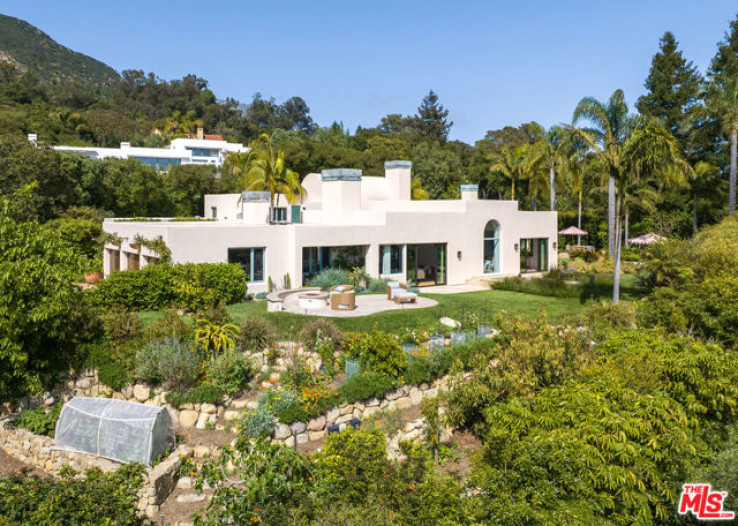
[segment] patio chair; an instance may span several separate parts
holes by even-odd
[[[332,310],[351,310],[355,309],[355,292],[353,286],[349,285],[340,285],[336,286],[332,286],[330,290],[330,301]]]
[[[417,294],[407,291],[407,284],[403,284],[399,282],[387,282],[387,299],[395,302],[396,303],[401,303],[408,302],[415,303],[417,299]]]

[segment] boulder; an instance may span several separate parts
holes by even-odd
[[[201,412],[204,413],[211,414],[215,414],[216,412],[216,406],[213,404],[207,403],[203,403],[200,409]]]
[[[140,384],[136,384],[133,388],[133,394],[136,400],[140,402],[143,402],[149,399],[151,391],[149,387]]]
[[[292,429],[286,424],[279,423],[275,426],[274,435],[274,439],[284,439],[288,437],[292,436]]]
[[[92,385],[90,379],[84,377],[76,381],[75,386],[79,389],[90,389],[91,385]]]
[[[325,429],[326,419],[324,415],[309,421],[307,427],[308,431],[316,431]]]
[[[303,422],[294,422],[290,427],[292,431],[293,434],[297,435],[305,432],[307,428],[306,424]]]
[[[237,410],[226,410],[223,415],[223,419],[227,421],[232,421],[237,419],[241,416],[242,412]]]
[[[308,434],[309,441],[312,442],[322,440],[325,436],[325,432],[324,430],[320,430],[318,431],[309,431]]]
[[[194,493],[188,493],[181,495],[177,496],[176,501],[179,503],[195,503],[204,501],[206,499],[206,495],[202,494],[198,495]]]
[[[336,419],[340,416],[340,412],[338,408],[333,408],[327,412],[326,418],[328,423],[334,423]]]
[[[346,404],[348,405],[341,406],[340,409],[340,415],[342,415],[353,414],[354,406],[353,404]]]
[[[296,436],[296,441],[298,445],[308,443],[309,439],[307,432]]]
[[[413,405],[412,401],[410,397],[404,397],[396,400],[396,407],[401,410],[404,409],[411,407]]]
[[[199,417],[199,413],[195,411],[191,410],[184,410],[180,412],[179,419],[180,425],[185,428],[189,428],[194,427],[197,423]]]

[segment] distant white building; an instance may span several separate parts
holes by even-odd
[[[462,185],[460,200],[411,200],[411,163],[407,161],[385,162],[385,177],[363,177],[360,169],[335,169],[307,175],[302,182],[308,194],[302,204],[290,205],[283,196],[271,212],[268,192],[250,192],[205,196],[205,221],[129,221],[125,219],[105,219],[104,231],[117,234],[123,241],[119,244],[107,244],[104,254],[105,275],[117,270],[137,269],[156,261],[157,254],[133,242],[137,234],[151,240],[161,236],[171,250],[174,263],[234,262],[241,265],[249,277],[249,292],[266,292],[269,278],[279,286],[288,273],[293,287],[300,287],[311,276],[331,266],[361,266],[372,276],[406,281],[420,286],[464,283],[471,278],[513,276],[526,272],[543,272],[557,265],[557,213],[545,211],[519,211],[517,201],[479,200],[477,185]]]
[[[200,127],[196,138],[178,138],[171,141],[170,145],[164,148],[152,148],[131,146],[130,142],[122,142],[119,148],[114,148],[79,146],[52,146],[56,150],[76,153],[92,159],[99,159],[112,158],[127,159],[131,158],[161,170],[166,170],[173,165],[209,165],[220,167],[229,153],[248,153],[249,148],[240,143],[228,143],[219,136],[204,135]],[[37,134],[28,134],[29,141],[35,144],[37,140]]]

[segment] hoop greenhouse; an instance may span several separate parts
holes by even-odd
[[[112,399],[75,397],[64,405],[56,426],[55,441],[55,449],[94,454],[98,456],[126,463],[133,462],[149,465],[168,450],[173,450],[176,442],[171,418],[166,408]]]

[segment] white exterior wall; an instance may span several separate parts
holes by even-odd
[[[433,201],[413,201],[397,198],[377,200],[380,196],[393,194],[394,179],[366,178],[360,180],[320,180],[318,173],[305,177],[308,197],[303,206],[302,224],[267,224],[268,202],[242,202],[238,194],[205,196],[205,214],[209,215],[211,206],[218,206],[218,220],[198,222],[123,222],[107,219],[103,228],[131,241],[136,234],[152,239],[161,235],[171,250],[174,263],[226,262],[229,248],[265,248],[264,283],[249,283],[249,291],[254,293],[267,291],[267,278],[271,277],[275,284],[281,284],[283,276],[289,272],[293,288],[302,285],[302,248],[310,247],[366,246],[365,267],[370,276],[379,276],[379,245],[403,245],[402,274],[387,276],[405,281],[407,245],[445,243],[447,247],[447,284],[462,284],[473,277],[518,275],[520,271],[520,240],[524,238],[548,238],[548,268],[556,268],[558,251],[552,247],[557,240],[557,212],[521,212],[516,201],[479,200],[468,188],[461,200]],[[499,224],[499,273],[485,275],[483,266],[484,228],[491,219]],[[401,181],[409,194],[410,171],[397,169],[396,181]],[[105,260],[106,274],[110,262]],[[239,212],[244,215],[238,219],[234,218]],[[398,194],[406,195],[398,186]]]

